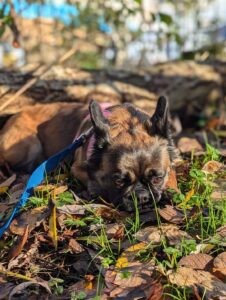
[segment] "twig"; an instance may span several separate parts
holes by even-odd
[[[63,55],[58,59],[54,62],[49,65],[40,66],[34,74],[35,78],[33,78],[26,83],[10,98],[4,103],[0,106],[0,112],[13,102],[26,91],[32,86],[40,79],[56,64],[61,64],[71,57],[77,50],[77,48],[72,48]]]

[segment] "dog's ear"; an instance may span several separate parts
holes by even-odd
[[[169,138],[170,137],[169,122],[169,107],[167,99],[163,96],[162,96],[158,99],[156,109],[153,115],[150,120],[151,122],[151,134],[156,135],[156,134],[165,138]]]
[[[178,157],[178,154],[174,144],[174,142],[172,138],[169,119],[169,105],[167,99],[163,96],[161,96],[158,100],[155,112],[154,113],[150,120],[150,131],[152,135],[158,135],[168,140],[168,150],[170,155],[171,161],[172,161]]]
[[[101,107],[98,102],[97,102],[94,100],[92,100],[89,105],[90,117],[93,125],[95,137],[97,142],[98,147],[101,148],[108,143],[110,143],[110,135],[109,133],[110,129],[109,122],[103,113]]]

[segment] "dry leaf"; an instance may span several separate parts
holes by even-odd
[[[77,294],[82,291],[83,292],[85,293],[87,298],[90,299],[94,297],[95,297],[96,293],[96,288],[95,284],[92,285],[92,289],[86,287],[86,285],[87,285],[85,280],[82,280],[77,282],[68,288],[68,291],[70,294],[73,293],[73,292]]]
[[[194,254],[198,254],[201,253],[208,254],[214,247],[214,245],[212,244],[201,243],[197,245],[196,244],[196,249],[190,253]]]
[[[15,191],[14,193],[9,195],[9,198],[8,203],[11,204],[17,203],[20,199],[22,195],[24,190],[17,190],[19,191]]]
[[[199,253],[201,254],[192,254],[182,257],[178,264],[181,267],[186,267],[198,270],[203,270],[208,271],[212,270],[213,264],[213,257],[207,254]]]
[[[8,270],[10,270],[14,268],[19,266],[21,268],[25,265],[31,265],[31,260],[34,256],[38,254],[38,250],[39,242],[37,238],[35,238],[35,242],[31,244],[30,249],[29,247],[28,251],[22,253],[17,257],[15,259],[11,259],[8,265]]]
[[[6,283],[0,283],[0,300],[4,300],[9,298],[8,297],[10,293],[14,287],[15,286],[14,284],[9,282],[4,282]]]
[[[57,195],[61,194],[68,190],[68,186],[64,185],[61,186],[57,187],[56,187],[50,192],[50,196],[54,199],[55,199]]]
[[[52,184],[47,184],[45,185],[40,185],[34,188],[34,192],[45,193],[49,193],[51,191],[55,188],[56,188],[56,185]]]
[[[149,242],[153,244],[160,244],[163,238],[164,238],[168,241],[169,245],[175,245],[180,243],[184,240],[188,239],[192,239],[192,238],[189,234],[184,231],[180,230],[176,225],[168,224],[170,225],[162,225],[158,227],[153,226],[147,227],[138,231],[135,235],[136,239],[140,241]]]
[[[112,239],[112,238],[117,240],[119,239],[123,239],[124,235],[124,226],[121,224],[116,223],[112,224],[107,224],[106,227],[106,234],[108,238],[108,239]]]
[[[214,160],[210,161],[209,161],[203,166],[202,171],[203,171],[208,174],[215,174],[215,173],[220,171],[224,166],[223,164],[217,161],[212,161]]]
[[[179,224],[183,223],[184,219],[184,213],[180,210],[172,206],[168,205],[166,205],[165,208],[159,209],[158,208],[159,213],[163,219],[170,222],[174,224]]]
[[[9,255],[9,259],[11,259],[19,255],[23,249],[24,246],[27,241],[29,234],[29,226],[28,224],[24,230],[24,232],[23,236],[19,237],[16,245],[11,248]]]
[[[214,263],[214,275],[225,282],[226,280],[226,252],[223,252],[217,256],[214,260],[213,265]]]
[[[56,209],[62,213],[73,215],[84,215],[87,210],[85,206],[86,205],[80,205],[74,204],[72,205],[64,205],[60,207],[56,207],[58,208]]]
[[[134,261],[136,256],[140,251],[145,249],[147,246],[147,244],[143,242],[136,244],[131,246],[125,250],[117,260],[115,266],[115,268],[119,269],[124,268],[128,266],[130,262]]]
[[[40,207],[24,212],[14,219],[10,225],[10,231],[14,234],[19,235],[23,235],[26,227],[29,226],[29,232],[32,230],[41,223],[44,219],[48,217],[50,213],[50,209],[45,207]]]
[[[55,250],[57,250],[58,242],[57,229],[56,218],[57,220],[56,215],[56,206],[52,201],[51,206],[51,212],[49,220],[49,234],[53,242],[53,244],[55,248]]]
[[[193,151],[194,152],[202,151],[203,149],[203,148],[199,142],[195,139],[193,138],[183,137],[181,138],[180,138],[177,145],[181,153],[188,153]]]
[[[70,239],[69,242],[69,246],[72,251],[73,252],[77,254],[83,252],[84,250],[84,248],[74,239]]]
[[[43,281],[44,282],[32,281],[27,281],[29,282],[24,282],[20,284],[13,288],[13,290],[11,291],[8,299],[10,300],[13,299],[14,295],[18,294],[17,293],[21,294],[26,288],[32,285],[37,285],[42,287],[45,288],[46,291],[50,294],[51,294],[51,291],[49,287],[47,282]]]
[[[95,213],[97,216],[101,216],[104,220],[110,221],[115,220],[119,220],[119,221],[123,219],[124,218],[124,214],[118,211],[117,210],[110,207],[105,206],[103,207],[97,208],[95,211]]]
[[[208,299],[213,296],[214,296],[216,300],[217,297],[226,297],[226,284],[221,281],[213,275],[208,272],[200,270],[193,270],[192,268],[180,267],[179,267],[176,272],[169,274],[168,278],[171,284],[174,284],[181,287],[186,287],[184,286],[191,287],[198,286],[205,290],[205,297]]]
[[[216,201],[223,200],[225,197],[226,199],[226,191],[220,190],[216,190],[212,192],[210,196],[212,200]]]
[[[131,261],[127,266],[120,269],[111,270],[107,270],[105,276],[105,282],[110,290],[110,297],[114,299],[114,298],[119,297],[127,297],[124,299],[138,299],[142,298],[147,299],[153,294],[154,285],[156,282],[156,275],[154,272],[154,265],[153,261],[149,262]]]
[[[4,187],[8,187],[7,188],[16,180],[16,174],[13,174],[12,176],[5,180],[6,181],[1,182],[0,187],[0,188]]]
[[[171,169],[170,171],[166,185],[167,190],[168,189],[172,189],[178,192],[179,192],[178,186],[177,183],[176,173],[175,170]]]

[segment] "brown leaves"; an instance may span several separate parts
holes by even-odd
[[[219,170],[223,169],[224,165],[221,163],[217,161],[212,161],[214,160],[210,161],[209,161],[203,166],[202,171],[203,171],[208,174],[216,174],[214,173],[221,171]]]
[[[43,207],[39,207],[28,211],[26,211],[21,214],[15,219],[12,222],[10,226],[10,231],[14,234],[23,236],[25,229],[28,225],[29,232],[31,231],[37,226],[46,218],[49,216],[50,212],[49,208]]]
[[[166,188],[170,189],[174,189],[175,191],[179,192],[178,186],[177,183],[176,173],[175,170],[171,169],[169,175],[166,185]]]
[[[19,255],[21,251],[22,251],[24,246],[27,241],[29,233],[29,227],[28,224],[24,230],[24,234],[18,238],[17,244],[12,248],[9,254],[9,259],[13,258]]]
[[[147,227],[138,231],[135,236],[139,241],[144,241],[148,243],[149,242],[152,244],[160,244],[163,238],[164,238],[168,241],[169,245],[175,245],[182,242],[185,239],[192,239],[192,238],[189,234],[184,231],[180,230],[177,226],[173,225],[162,225],[158,228],[159,227],[150,226],[152,227]]]
[[[158,209],[159,213],[163,219],[171,223],[175,224],[179,224],[183,223],[184,219],[184,213],[180,210],[172,206],[168,205],[167,204],[164,208],[160,209]]]
[[[203,270],[208,271],[212,269],[213,263],[213,257],[207,254],[204,254],[201,253],[197,254],[191,254],[187,256],[182,257],[178,264],[180,267],[184,267],[191,268],[197,270]]]
[[[226,252],[223,252],[217,256],[214,260],[213,265],[214,263],[214,272],[215,276],[216,276],[225,282],[226,282]]]
[[[161,299],[163,289],[161,285],[157,280],[156,273],[155,275],[153,262],[148,262],[144,263],[137,261],[132,261],[127,266],[119,269],[109,270],[106,273],[105,278],[105,282],[109,290],[109,295],[111,298],[122,297],[129,299],[134,299],[138,298],[153,299],[154,293],[155,292],[156,299]]]
[[[25,292],[26,288],[32,285],[34,285],[39,286],[43,288],[50,294],[51,294],[51,291],[47,283],[47,282],[44,281],[40,282],[35,280],[33,281],[24,282],[20,284],[13,288],[8,297],[9,300],[13,299],[14,295],[15,295],[19,293],[20,294]]]
[[[195,139],[194,138],[182,137],[178,142],[178,144],[177,145],[181,153],[188,153],[193,151],[195,152],[202,151],[203,149],[203,148],[199,142]]]
[[[16,179],[16,174],[13,174],[13,175],[0,184],[0,193],[5,193],[8,189]]]
[[[74,239],[70,239],[69,242],[69,247],[72,251],[72,252],[76,254],[80,253],[84,251],[83,247]]]
[[[226,284],[224,283],[208,272],[201,270],[195,270],[191,268],[183,267],[179,267],[176,271],[172,273],[168,276],[170,283],[174,284],[180,287],[193,287],[197,286],[201,288],[205,291],[205,295],[209,300],[211,296],[216,297],[213,299],[217,299],[217,297],[226,297]]]

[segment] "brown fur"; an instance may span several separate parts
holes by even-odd
[[[159,193],[165,185],[172,162],[172,152],[173,146],[168,127],[168,109],[166,100],[162,98],[159,102],[155,113],[152,118],[144,112],[128,104],[114,106],[110,108],[111,113],[106,120],[98,104],[93,101],[89,107],[91,119],[84,123],[84,119],[88,114],[88,107],[81,104],[59,103],[33,106],[14,116],[8,121],[0,133],[0,163],[7,162],[10,166],[30,171],[43,160],[61,150],[73,141],[75,136],[85,131],[93,125],[94,134],[96,139],[93,152],[89,160],[86,160],[87,143],[75,152],[74,161],[72,168],[73,175],[87,185],[90,194],[99,195],[116,204],[126,197],[126,204],[129,198],[129,194],[134,191],[139,194],[138,190],[142,192],[146,191],[148,184],[152,184],[154,178],[162,177],[161,186],[153,187],[153,193],[159,196]],[[120,180],[126,180],[121,190],[116,185]]]

